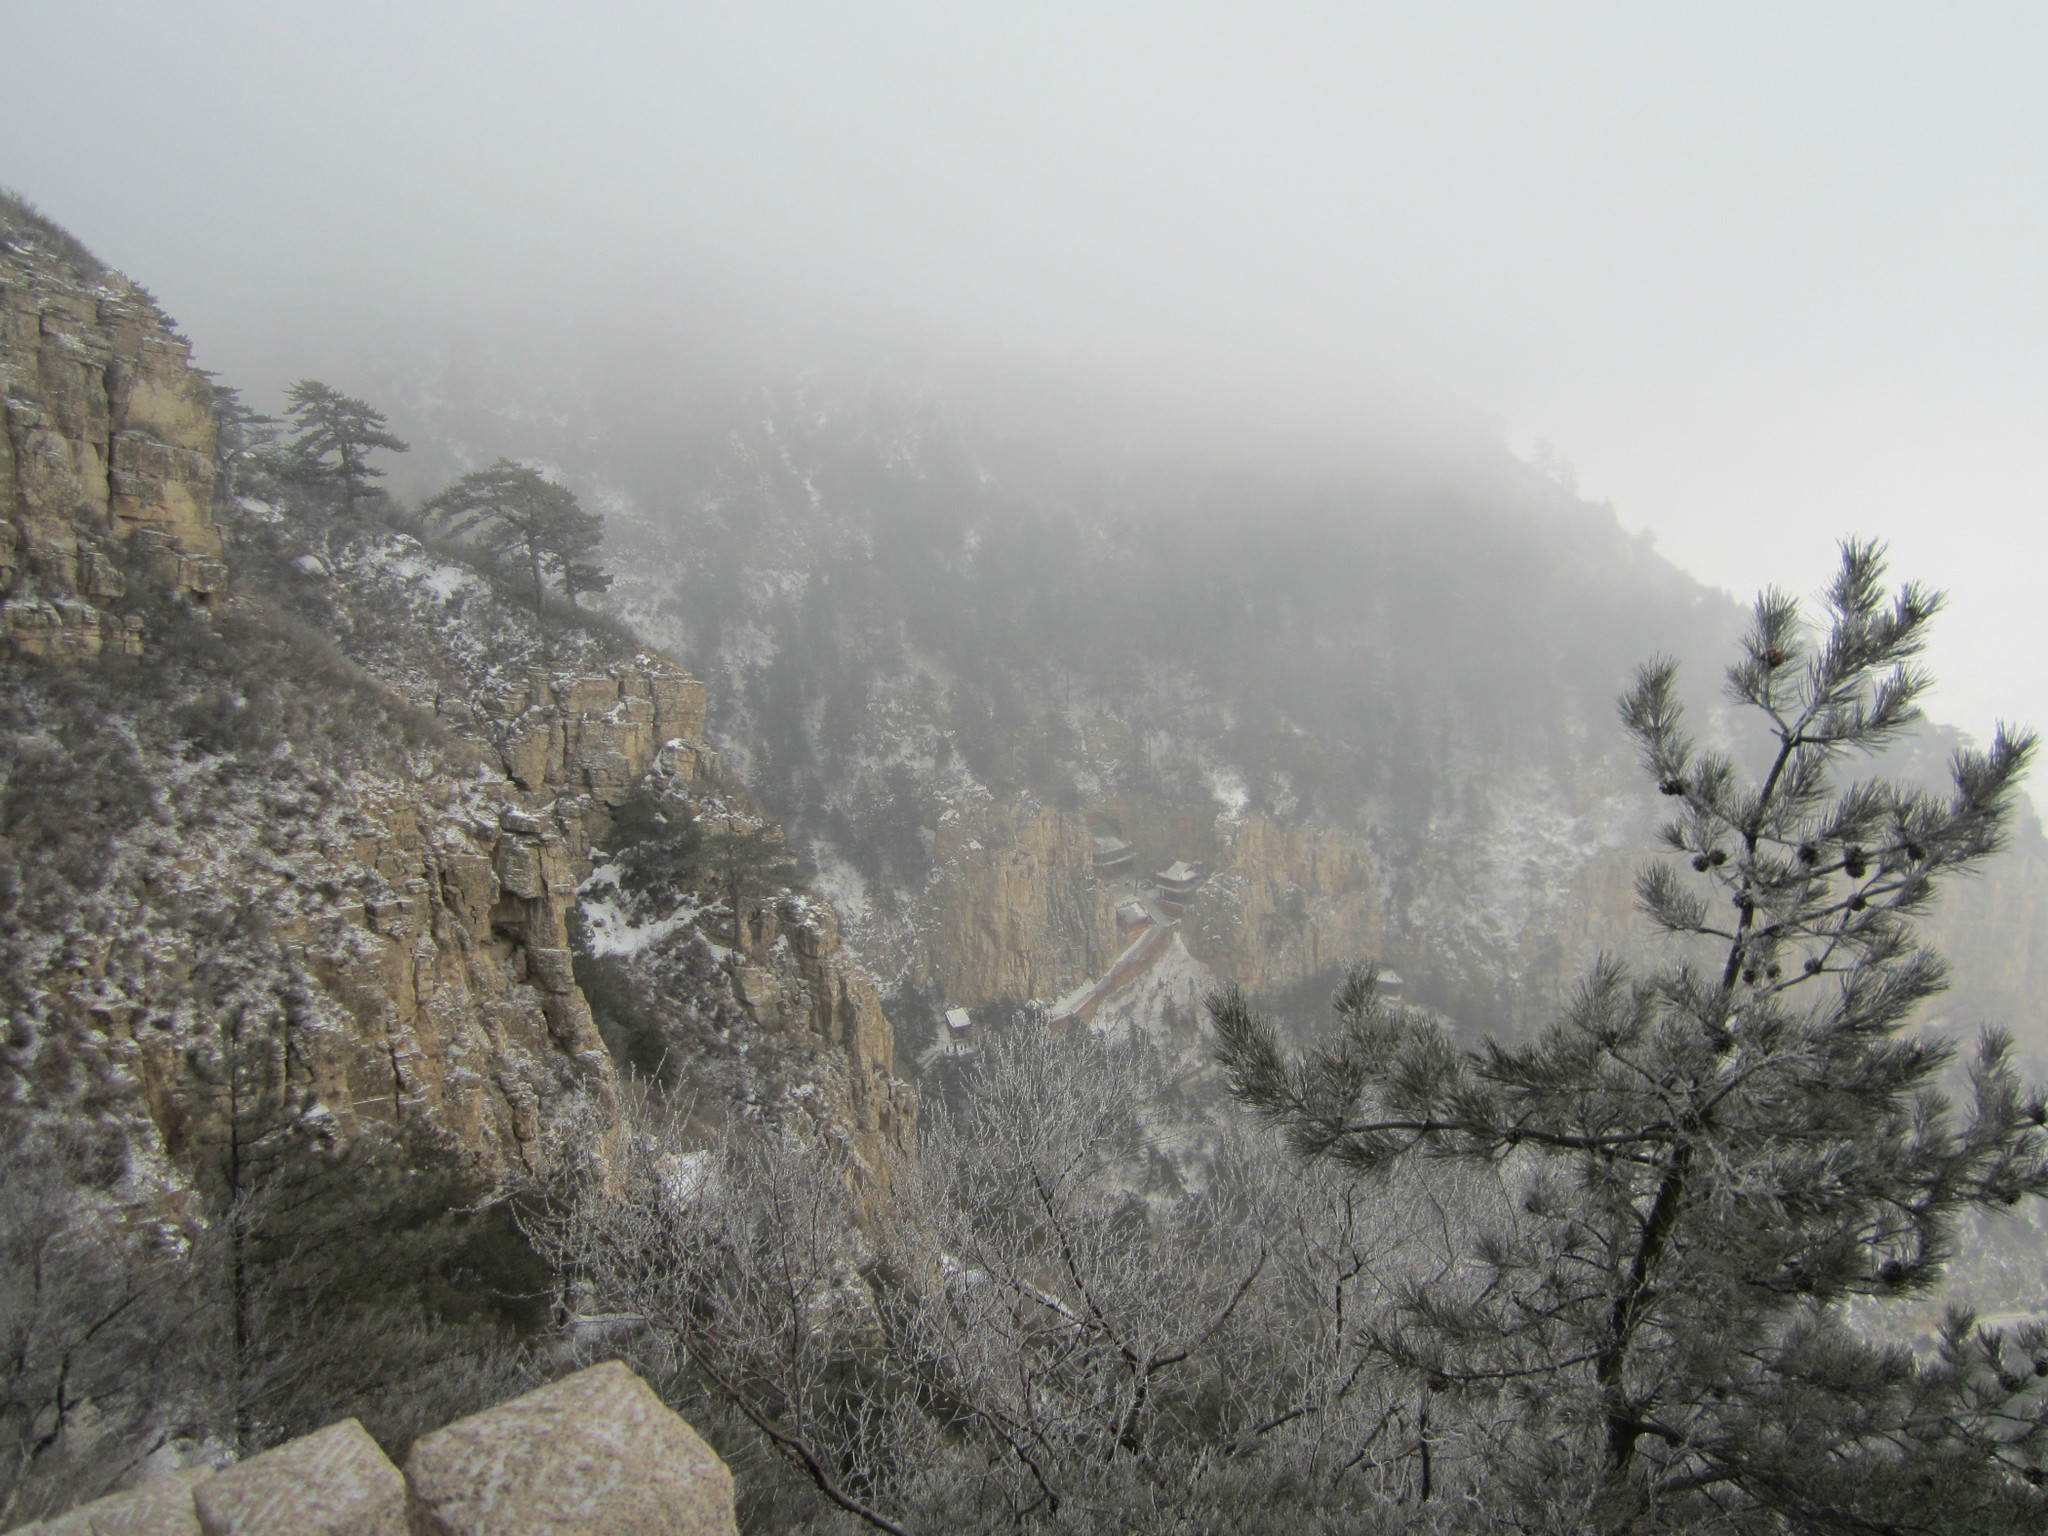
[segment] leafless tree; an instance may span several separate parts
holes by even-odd
[[[949,1102],[929,1105],[917,1159],[889,1169],[884,1199],[823,1126],[735,1126],[717,1141],[692,1140],[689,1120],[644,1097],[624,1152],[576,1178],[534,1234],[562,1277],[564,1300],[588,1351],[630,1354],[736,1463],[747,1523],[766,1529],[1231,1531],[1428,1527],[1449,1509],[1445,1467],[1469,1467],[1468,1431],[1375,1367],[1362,1340],[1394,1288],[1448,1265],[1479,1201],[1498,1201],[1498,1181],[1418,1173],[1375,1190],[1298,1165],[1253,1129],[1164,1101],[1144,1045],[1015,1031],[988,1037]]]
[[[535,1386],[549,1374],[549,1360],[488,1319],[438,1317],[403,1284],[365,1285],[363,1227],[394,1209],[373,1185],[358,1179],[351,1196],[337,1192],[353,1163],[314,1183],[259,1179],[220,1206],[130,1188],[119,1133],[17,1123],[0,1140],[0,1528],[56,1514],[148,1475],[152,1459],[243,1456],[345,1417],[355,1416],[398,1456],[416,1435]]]
[[[41,1134],[37,1128],[14,1127],[0,1148],[0,1528],[52,1513],[117,1486],[165,1441],[181,1386],[173,1341],[197,1305],[178,1253],[179,1233],[120,1206],[91,1165],[97,1154],[84,1137]]]

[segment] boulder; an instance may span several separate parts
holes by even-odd
[[[256,1456],[199,1483],[193,1494],[203,1536],[408,1536],[405,1480],[357,1420],[350,1418]]]
[[[416,1531],[428,1536],[737,1536],[731,1474],[717,1454],[622,1363],[613,1361],[592,1368],[420,1438],[406,1462]]]

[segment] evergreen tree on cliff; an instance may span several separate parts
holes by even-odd
[[[292,434],[288,447],[289,463],[307,478],[341,486],[347,513],[353,515],[371,480],[382,477],[384,471],[368,462],[373,451],[408,452],[410,446],[386,429],[386,417],[363,400],[345,395],[318,380],[301,379],[289,387],[287,412]]]
[[[695,856],[726,898],[732,913],[737,946],[743,954],[749,952],[751,943],[748,926],[750,899],[763,891],[794,885],[805,877],[800,860],[788,850],[777,827],[762,825],[746,829],[730,828],[704,836]]]
[[[529,575],[535,609],[544,609],[548,582],[551,578],[573,605],[579,593],[605,590],[612,579],[588,559],[603,544],[603,516],[585,511],[569,488],[553,483],[531,468],[502,458],[488,468],[472,472],[421,505],[422,514],[440,519],[454,533],[469,537],[496,559],[519,562]]]
[[[1470,1239],[1462,1272],[1404,1293],[1370,1341],[1427,1395],[1447,1394],[1499,1412],[1502,1455],[1490,1458],[1523,1530],[1650,1531],[2038,1532],[2048,1518],[2048,1332],[1987,1333],[1953,1312],[1929,1360],[1871,1342],[1844,1322],[1845,1303],[1921,1296],[1938,1282],[1961,1217],[2048,1193],[2048,1107],[2017,1081],[2003,1036],[1987,1032],[1970,1059],[1960,1108],[1938,1090],[1953,1048],[1908,1028],[1917,1007],[1943,988],[1943,963],[1912,936],[1941,879],[1974,867],[2000,847],[2034,738],[2002,729],[1987,750],[1957,753],[1948,793],[1836,778],[1846,759],[1889,744],[1916,721],[1928,678],[1915,664],[1940,598],[1912,585],[1887,598],[1879,548],[1849,544],[1817,627],[1782,593],[1763,593],[1726,683],[1729,699],[1759,716],[1770,744],[1754,779],[1683,731],[1672,662],[1644,666],[1620,711],[1673,815],[1660,834],[1671,855],[1638,879],[1642,909],[1689,959],[1648,972],[1602,961],[1557,1023],[1531,1044],[1461,1047],[1437,1024],[1378,1000],[1364,971],[1339,994],[1340,1038],[1298,1062],[1234,992],[1211,1000],[1235,1093],[1288,1131],[1298,1152],[1372,1175],[1420,1156],[1495,1168],[1514,1197],[1515,1214]]]

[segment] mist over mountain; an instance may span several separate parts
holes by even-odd
[[[371,372],[419,447],[404,469],[416,486],[513,451],[562,473],[611,514],[613,607],[710,681],[710,734],[809,851],[912,1035],[939,1009],[1048,1002],[1106,968],[1123,935],[1097,905],[1088,838],[1131,841],[1138,880],[1183,859],[1215,877],[1192,897],[1181,937],[1201,965],[1311,1013],[1343,964],[1370,954],[1403,974],[1411,995],[1478,1029],[1539,1024],[1595,953],[1642,942],[1630,884],[1657,817],[1611,712],[1636,665],[1675,654],[1703,719],[1724,721],[1719,668],[1746,607],[1700,584],[1563,482],[1508,453],[1484,424],[1390,407],[1333,427],[1333,413],[1159,386],[931,347],[919,353],[747,348],[653,329],[637,346],[615,334],[385,360]],[[1944,1018],[2002,1021],[2038,1047],[2041,841],[2032,824],[1986,882],[1959,888],[1934,921],[1959,973]],[[1891,770],[1934,783],[1957,738],[1937,729],[1892,754]]]
[[[10,0],[0,13],[0,1528],[2,1532],[444,1530],[518,1536],[558,1518],[647,1531],[902,1536],[2035,1536],[2048,1526],[2048,838],[2042,830],[2048,408],[2048,11],[2037,5],[1160,4],[336,5]]]
[[[1553,1465],[1565,1435],[1492,1387],[1415,1413],[1404,1450],[1302,1481],[1338,1447],[1407,1423],[1413,1328],[1492,1329],[1490,1271],[1585,1268],[1584,1223],[1645,1242],[1706,1144],[1752,1170],[1693,1199],[1712,1326],[1656,1325],[1692,1363],[1657,1389],[1700,1426],[1807,1366],[1795,1313],[1904,1413],[1941,1396],[1972,1512],[2038,1508],[2011,1406],[2031,1394],[2042,1230],[2025,1194],[2048,1188],[2043,1116],[1994,1039],[1966,1085],[1947,1043],[1997,1021],[2039,1059],[2048,842],[2009,792],[2028,747],[1919,725],[1874,764],[1900,787],[1843,793],[1838,826],[1765,840],[1712,761],[1670,738],[1650,657],[1674,656],[1706,746],[1762,762],[1772,730],[1732,706],[1807,644],[1773,598],[1751,620],[1743,689],[1718,686],[1743,611],[1483,427],[1415,409],[1319,407],[946,350],[753,343],[739,330],[507,334],[469,352],[386,350],[369,400],[302,378],[280,425],[208,379],[150,295],[16,200],[0,201],[0,360],[6,383],[0,918],[6,1272],[8,1521],[177,1470],[188,1479],[351,1413],[395,1456],[434,1422],[620,1353],[732,1463],[744,1529],[836,1530],[871,1517],[820,1469],[844,1463],[895,1510],[946,1529],[1029,1528],[1055,1480],[1120,1530],[1167,1485],[1247,1532],[1429,1501],[1443,1478],[1576,1530]],[[1828,1483],[1868,1391],[1831,1388],[1834,1420],[1807,1440],[1705,1448],[1771,1519],[1782,1487]],[[1913,651],[1929,605],[1838,577],[1828,649],[1854,680]],[[1800,729],[1882,746],[1911,678],[1850,688]],[[1579,1473],[1596,1502],[1634,1496],[1633,1417],[1601,1395],[1609,1460]],[[1583,1395],[1570,1328],[1614,1336],[1612,1304],[1572,1280],[1550,1371]],[[1675,799],[1680,857],[1736,910],[1637,879]],[[1918,930],[1949,951],[1955,985],[1910,949],[1925,871],[1977,869]],[[1448,1112],[1357,1126],[1373,1073],[1410,1098],[1449,1088]],[[1929,1494],[1856,1477],[1839,1497],[1897,1509]],[[1974,1103],[1959,1137],[1927,1095],[1938,1078]],[[1581,1159],[1567,1198],[1522,1148]],[[1459,1161],[1377,1172],[1436,1135]],[[1232,1103],[1315,1123],[1281,1143]],[[1833,973],[1843,982],[1801,1015],[1776,997]],[[1791,796],[1821,783],[1782,738]],[[1622,996],[1616,951],[1658,978]],[[1973,1334],[1955,1302],[2018,1324]]]

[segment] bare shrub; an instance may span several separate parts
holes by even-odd
[[[1416,1178],[1375,1191],[1296,1165],[1243,1126],[1165,1122],[1145,1050],[1130,1045],[996,1033],[984,1045],[952,1102],[929,1113],[917,1162],[895,1166],[882,1199],[823,1128],[740,1126],[707,1143],[654,1097],[640,1096],[619,1156],[574,1178],[535,1232],[586,1351],[628,1354],[735,1464],[747,1529],[1245,1531],[1359,1528],[1361,1519],[1427,1530],[1453,1474],[1469,1478],[1468,1435],[1373,1367],[1360,1340],[1397,1285],[1444,1267],[1474,1204],[1498,1195],[1488,1180]]]
[[[81,1131],[54,1135],[16,1124],[0,1142],[0,1528],[53,1513],[116,1487],[163,1444],[183,1389],[175,1340],[199,1308],[173,1230],[120,1207],[103,1193],[108,1148]]]

